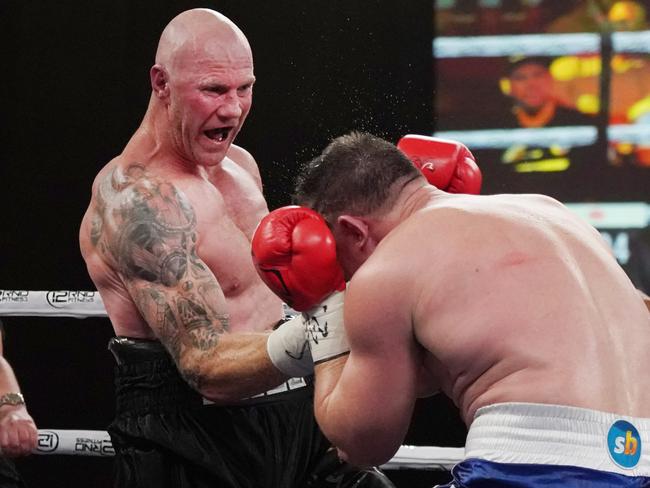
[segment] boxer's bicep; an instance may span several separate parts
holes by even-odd
[[[216,347],[221,335],[228,329],[225,298],[217,280],[205,263],[197,256],[196,245],[198,240],[194,210],[189,202],[172,184],[150,178],[142,178],[129,187],[119,207],[112,212],[112,227],[106,248],[117,268],[119,274],[141,315],[158,338],[166,346],[184,374],[192,375],[183,369],[183,359],[188,353],[210,351]]]
[[[165,286],[155,282],[140,280],[132,280],[127,285],[130,294],[142,316],[159,340],[164,344],[183,373],[186,368],[183,358],[194,352],[203,352],[215,350],[222,335],[228,328],[228,316],[214,305],[219,302],[220,289],[216,281],[189,279],[175,287]]]

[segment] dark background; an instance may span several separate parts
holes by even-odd
[[[160,32],[171,18],[186,8],[205,7],[217,9],[235,21],[247,35],[254,51],[256,81],[253,110],[237,141],[258,160],[271,209],[288,203],[296,164],[318,153],[331,138],[352,129],[363,129],[395,141],[405,133],[431,134],[433,127],[431,52],[433,1],[388,2],[379,0],[281,1],[64,1],[2,0],[0,12],[6,51],[2,58],[3,133],[0,156],[2,227],[0,234],[0,289],[47,290],[94,290],[79,253],[77,237],[79,222],[88,202],[92,181],[97,171],[121,150],[142,119],[150,94],[148,74]],[[31,413],[40,428],[104,430],[113,415],[112,362],[105,345],[113,333],[107,319],[26,318],[10,317],[6,318],[5,354],[17,373]],[[65,456],[33,456],[18,461],[18,466],[31,487],[111,487],[111,459]],[[428,445],[464,445],[463,428],[444,398],[420,402],[407,442]],[[444,479],[432,472],[391,472],[400,486],[429,486]],[[438,413],[432,421],[431,409]]]

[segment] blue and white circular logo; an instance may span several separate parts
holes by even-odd
[[[640,459],[642,447],[641,438],[637,429],[629,422],[622,420],[618,420],[610,427],[607,438],[607,445],[609,454],[614,463],[625,469],[632,469],[637,465]]]

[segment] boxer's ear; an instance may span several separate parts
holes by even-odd
[[[166,98],[169,94],[168,74],[164,68],[160,64],[155,64],[150,70],[150,78],[152,90],[156,97],[161,98]]]
[[[367,245],[369,237],[369,231],[367,222],[363,219],[358,217],[347,215],[342,215],[337,218],[338,233],[342,239],[344,239],[347,244],[359,249],[361,249]]]

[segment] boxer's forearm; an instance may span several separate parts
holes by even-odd
[[[340,378],[348,356],[344,355],[337,358],[314,365],[315,379],[315,401],[317,412],[322,403],[327,403],[332,392],[336,387]]]
[[[350,354],[317,364],[315,368],[315,410],[316,418],[325,435],[339,451],[343,459],[354,465],[361,466],[381,465],[389,460],[400,446],[408,429],[415,402],[416,384],[416,365],[402,356],[398,347],[394,357],[377,356],[359,353],[353,349]],[[359,345],[362,351],[366,345]]]
[[[182,351],[179,367],[181,373],[191,386],[203,396],[217,403],[227,403],[258,394],[277,386],[288,378],[271,363],[266,346],[269,333],[261,332],[259,333],[227,333],[220,336],[218,345],[206,351],[197,349],[187,349]]]
[[[340,403],[340,396],[335,392],[347,359],[347,355],[323,362],[314,366],[315,379],[314,401],[315,415],[319,425],[329,439],[336,445],[336,443],[332,437],[337,438],[336,432],[341,429],[341,422],[346,420],[338,414],[346,407]]]
[[[367,412],[365,408],[359,409],[354,400],[354,392],[346,391],[340,379],[348,357],[347,355],[315,365],[315,396],[314,400],[315,414],[319,426],[325,435],[336,448],[342,460],[358,466],[370,466],[375,464],[373,457],[373,447],[366,442],[366,436],[362,433]]]
[[[0,395],[10,392],[20,392],[20,390],[17,379],[11,366],[4,357],[0,356]]]

